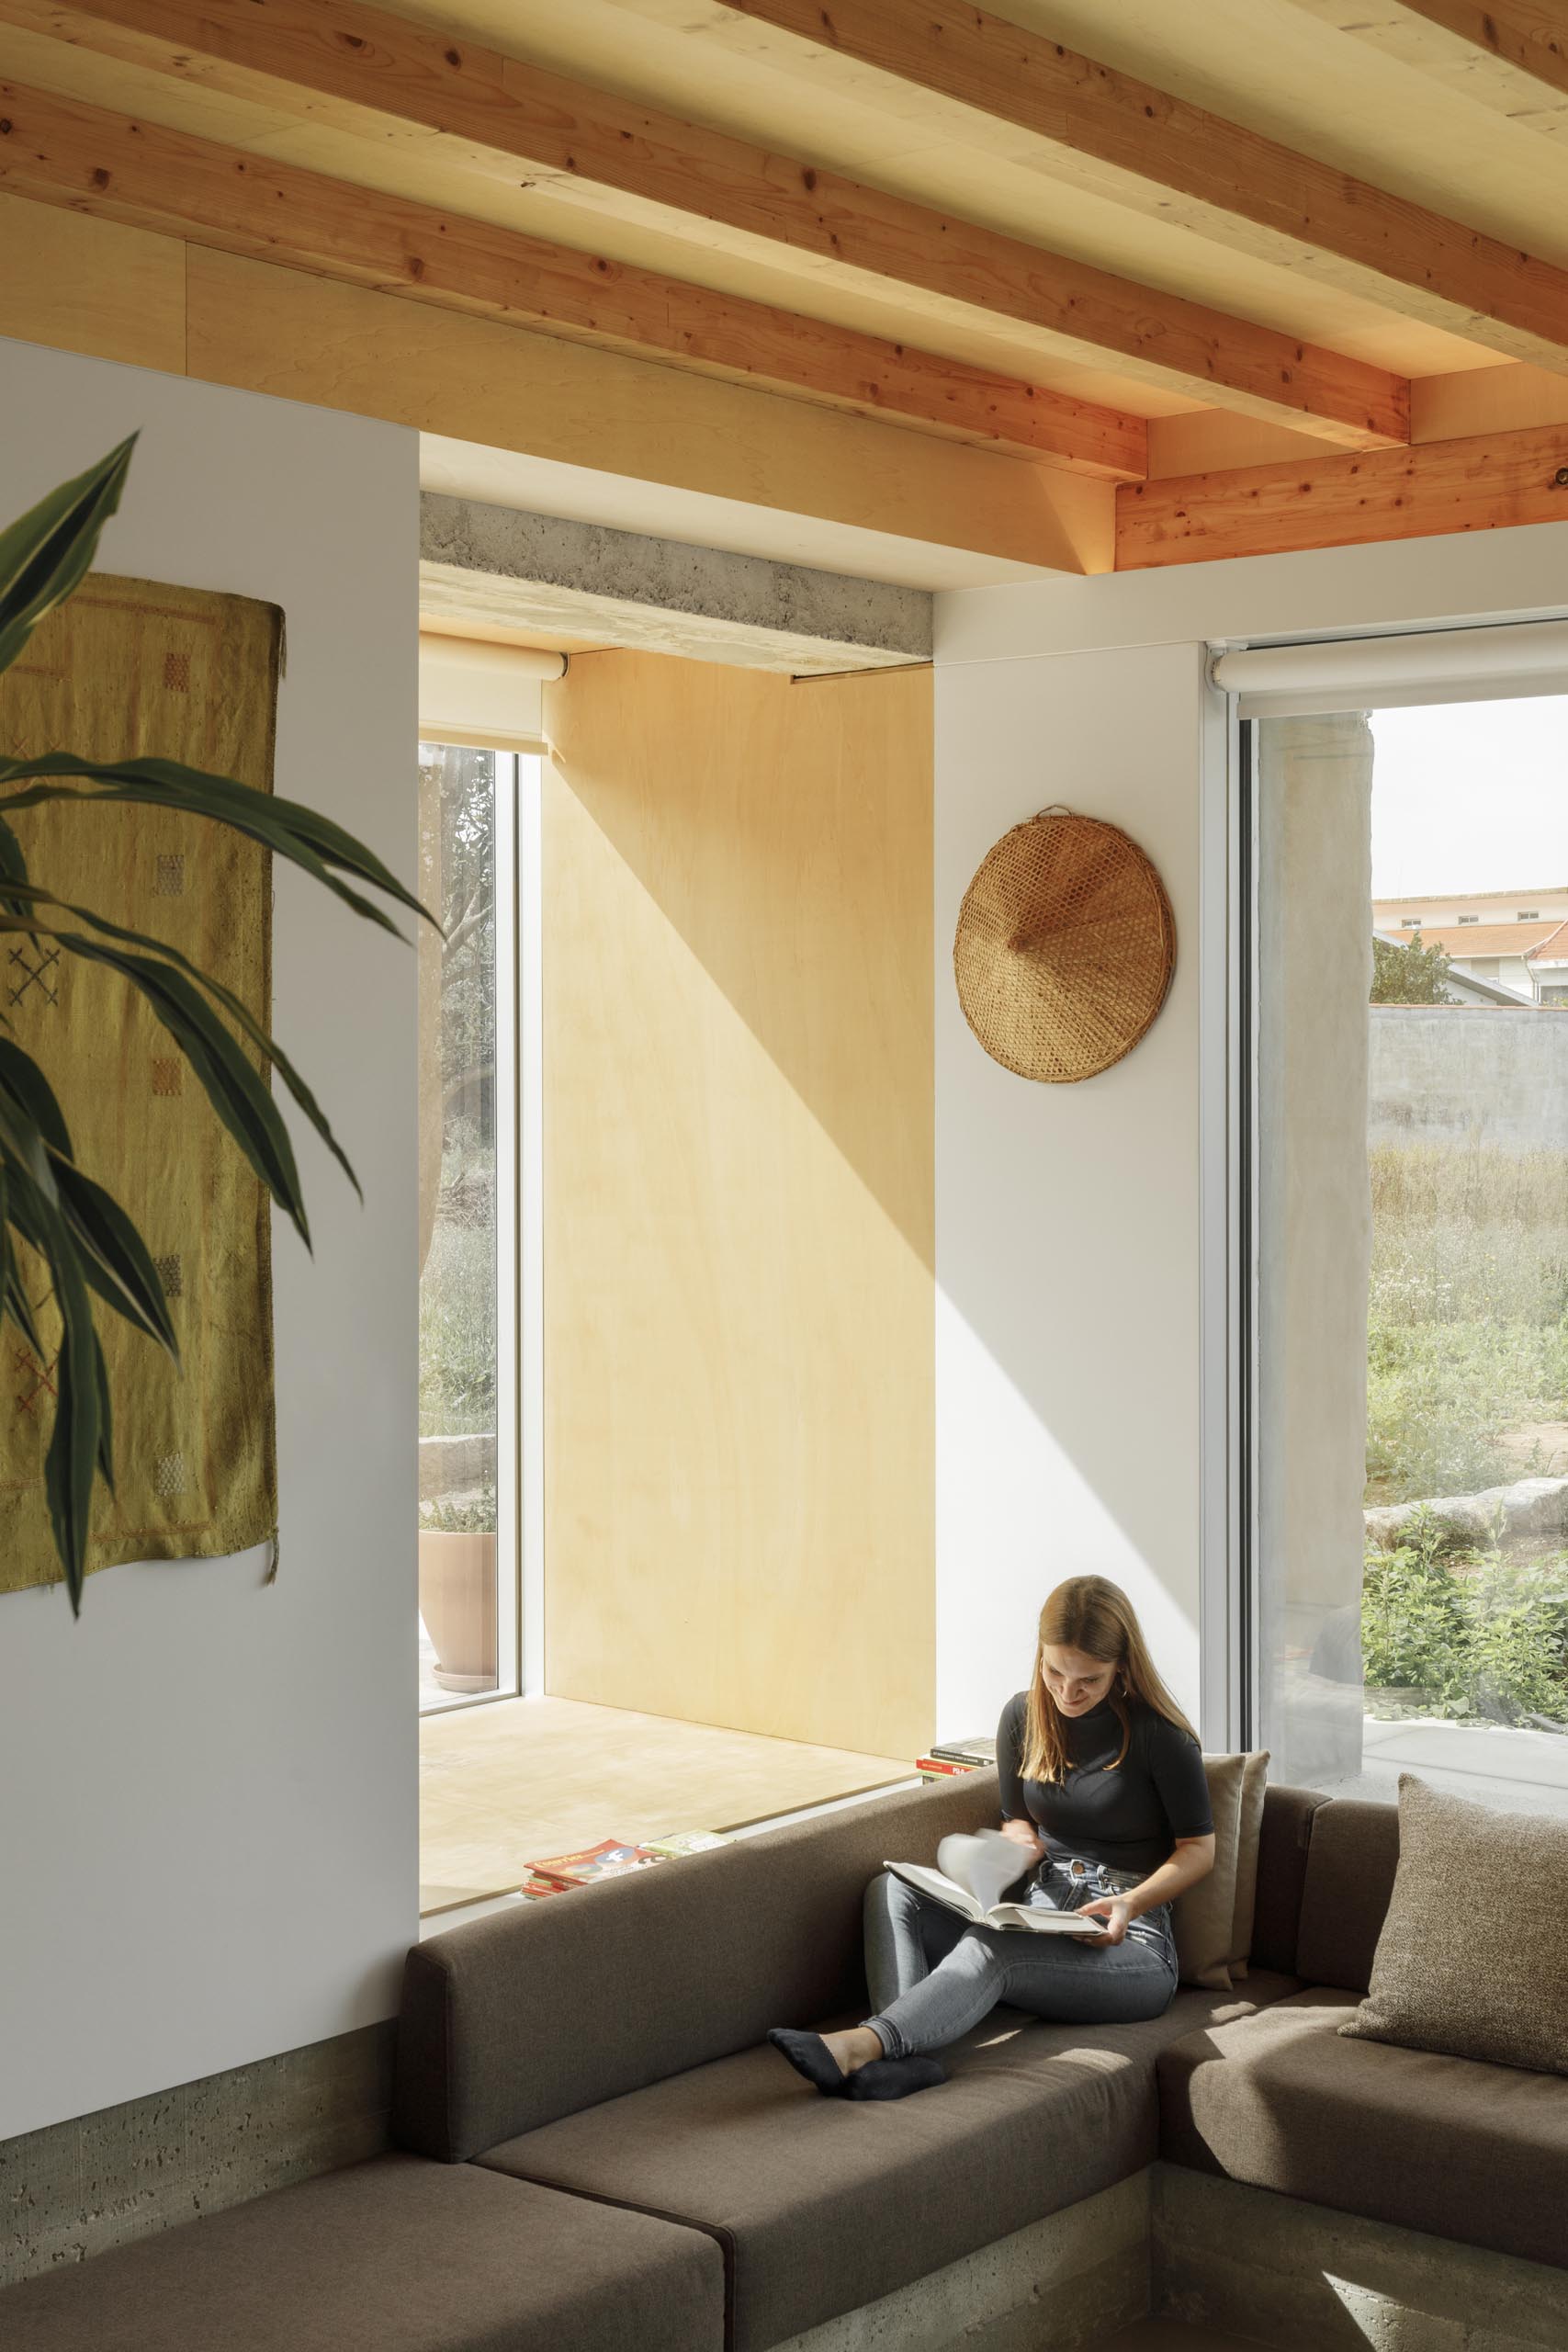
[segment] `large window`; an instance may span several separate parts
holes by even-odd
[[[511,753],[424,742],[420,748],[422,896],[444,924],[444,940],[425,929],[420,943],[420,1224],[419,1629],[421,1710],[518,1690],[517,1231],[518,1227],[516,809],[522,760]]]
[[[1568,700],[1542,698],[1261,718],[1250,725],[1247,766],[1254,909],[1251,1209],[1255,1271],[1252,1580],[1259,1732],[1283,1778],[1382,1792],[1403,1769],[1505,1804],[1568,1807]]]

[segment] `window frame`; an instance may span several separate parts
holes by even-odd
[[[458,740],[449,729],[420,728],[419,745],[487,751],[494,761],[495,1007],[494,1133],[496,1161],[496,1525],[497,1681],[494,1690],[450,1693],[419,1711],[421,1720],[537,1693],[543,1688],[542,1334],[541,943],[539,853],[542,751]]]

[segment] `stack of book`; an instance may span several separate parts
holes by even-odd
[[[519,1891],[526,1899],[538,1899],[731,1842],[726,1834],[711,1831],[687,1831],[633,1846],[608,1838],[590,1849],[529,1864]]]
[[[994,1737],[976,1736],[933,1745],[929,1753],[916,1758],[916,1768],[924,1781],[930,1783],[949,1777],[987,1768],[996,1762],[996,1742]]]

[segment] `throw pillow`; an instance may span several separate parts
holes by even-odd
[[[1568,2075],[1568,1822],[1558,1816],[1506,1813],[1438,1791],[1414,1775],[1402,1773],[1399,1785],[1399,1859],[1389,1908],[1375,1951],[1369,1994],[1340,2033],[1421,2050]]]
[[[1205,1756],[1204,1764],[1214,1826],[1215,1857],[1213,1871],[1174,1904],[1173,1921],[1181,1981],[1219,1990],[1231,1988],[1231,1962],[1237,1928],[1238,1886],[1243,1844],[1243,1793],[1251,1758],[1243,1754]],[[1256,1882],[1256,1818],[1245,1875],[1254,1889]]]
[[[1269,1758],[1267,1750],[1250,1753],[1245,1758],[1238,1831],[1235,1907],[1229,1963],[1232,1979],[1244,1978],[1247,1973],[1255,1917],[1259,1845]]]

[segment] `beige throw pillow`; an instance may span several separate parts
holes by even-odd
[[[1399,1858],[1391,1901],[1373,1961],[1370,1992],[1340,2033],[1427,2051],[1568,2075],[1568,1822],[1560,1817],[1506,1813],[1438,1791],[1407,1772],[1399,1781]]]
[[[1229,1966],[1233,1979],[1247,1976],[1255,1919],[1259,1845],[1269,1757],[1266,1750],[1248,1753],[1245,1758],[1238,1828],[1235,1903]]]
[[[1178,1899],[1172,1910],[1180,1980],[1222,1991],[1232,1985],[1232,1962],[1244,1917],[1248,1942],[1256,1884],[1258,1825],[1261,1816],[1261,1794],[1254,1804],[1244,1804],[1250,1766],[1258,1776],[1266,1771],[1267,1755],[1204,1756],[1215,1838],[1214,1868],[1202,1881]]]

